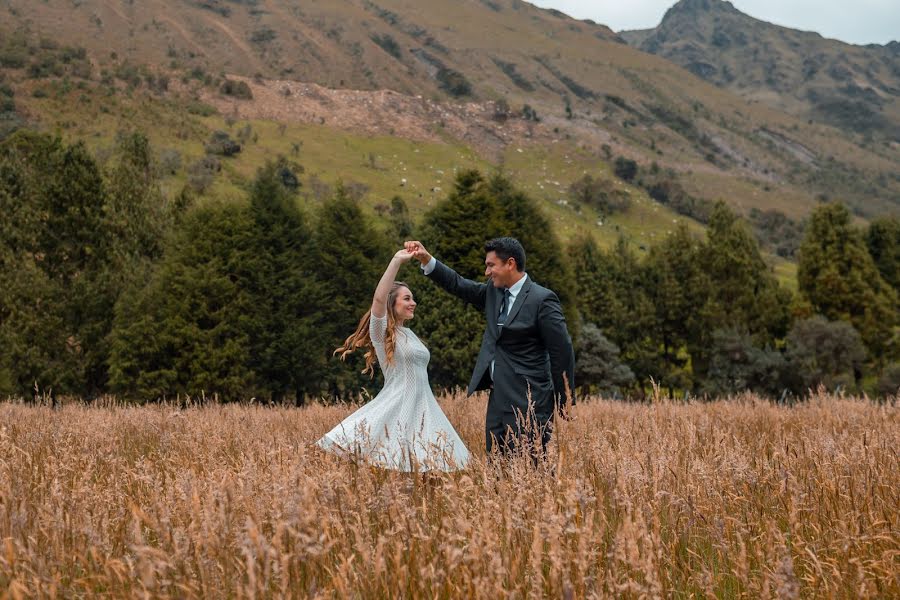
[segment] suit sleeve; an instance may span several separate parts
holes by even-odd
[[[445,265],[441,261],[436,261],[435,268],[427,276],[445,290],[482,311],[484,311],[487,291],[487,284],[479,283],[463,278],[451,268]]]
[[[570,399],[571,404],[575,404],[575,384],[574,373],[575,359],[572,343],[558,297],[553,292],[543,300],[539,311],[538,320],[539,331],[543,342],[549,353],[552,379],[553,380],[555,399],[558,407],[565,405],[566,399]]]

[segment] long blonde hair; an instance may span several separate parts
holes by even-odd
[[[339,354],[342,361],[346,360],[347,355],[360,348],[366,348],[365,358],[366,366],[361,372],[374,378],[374,366],[377,358],[370,334],[371,308],[362,317],[354,333],[346,338],[342,346],[336,349],[333,354]],[[397,318],[394,309],[395,302],[401,288],[409,289],[408,285],[403,282],[395,281],[390,289],[386,304],[387,326],[384,343],[385,351],[388,363],[392,365],[396,343],[396,333],[400,322]]]

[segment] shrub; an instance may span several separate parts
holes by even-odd
[[[493,57],[493,61],[497,66],[516,86],[525,91],[529,92],[534,91],[534,87],[530,81],[529,81],[516,70],[516,64],[503,61]]]
[[[830,321],[818,315],[811,318],[798,321],[794,324],[786,338],[787,356],[790,373],[793,377],[795,389],[799,394],[822,385],[831,390],[838,388],[853,388],[866,355],[866,350],[859,333],[850,323],[843,321]]]
[[[276,32],[272,29],[268,27],[263,27],[253,32],[250,37],[250,42],[258,44],[263,44],[274,40],[277,36]]]
[[[630,206],[630,196],[623,190],[617,189],[613,182],[599,178],[595,178],[587,174],[570,185],[569,193],[574,201],[593,207],[604,215],[627,211]]]
[[[493,120],[500,122],[505,122],[509,118],[510,112],[510,108],[509,103],[504,99],[502,98],[494,102],[494,111],[492,116]]]
[[[649,176],[642,177],[639,183],[654,200],[669,207],[677,213],[691,218],[702,223],[708,223],[714,203],[704,198],[694,197],[685,190],[672,171],[660,172],[658,171]]]
[[[60,77],[64,75],[65,70],[62,64],[58,61],[54,55],[48,53],[38,55],[28,66],[28,77],[35,79],[53,77]]]
[[[11,69],[19,69],[24,68],[27,62],[28,58],[27,50],[24,46],[8,43],[4,48],[0,49],[0,66]]]
[[[449,94],[455,97],[467,96],[471,94],[471,85],[462,73],[446,67],[442,67],[437,73],[436,77],[439,83],[440,88]]]
[[[297,174],[303,172],[303,167],[299,165],[282,160],[278,164],[276,173],[282,184],[286,188],[290,190],[295,190],[302,186],[301,185]]]
[[[593,389],[603,396],[610,396],[616,394],[634,383],[635,376],[631,369],[621,361],[619,348],[604,336],[600,329],[594,323],[585,323],[581,328],[580,334],[575,341],[575,350],[579,359],[576,364],[576,371],[575,380],[581,388],[583,395]]]
[[[771,249],[779,256],[786,258],[794,258],[803,236],[803,224],[788,217],[776,208],[763,211],[755,208],[751,209],[750,218],[757,237],[762,244]]]
[[[618,157],[614,164],[614,171],[616,176],[625,181],[632,182],[637,174],[638,167],[636,161],[623,157]]]
[[[14,91],[7,84],[2,84],[0,87],[0,113],[15,112]]]
[[[138,67],[127,62],[124,62],[116,67],[114,74],[116,78],[125,82],[131,87],[135,88],[140,86],[143,79],[141,71]]]
[[[527,121],[539,122],[540,119],[536,110],[528,104],[524,104],[522,108],[522,118]]]
[[[235,141],[231,139],[228,133],[221,130],[217,130],[211,136],[205,147],[207,154],[219,155],[229,157],[241,152],[241,145]]]
[[[226,95],[241,99],[249,100],[253,98],[252,90],[246,82],[230,80],[226,79],[219,90]]]
[[[177,149],[163,149],[159,156],[158,164],[160,172],[166,175],[174,175],[180,170],[182,163],[182,159],[181,154]]]
[[[221,169],[221,164],[219,160],[212,156],[206,156],[191,165],[188,170],[188,185],[196,192],[201,193],[207,189],[212,183],[216,175]]]
[[[900,396],[900,362],[895,362],[888,365],[884,370],[878,381],[876,388],[878,394],[883,397],[894,396]]]
[[[218,110],[213,106],[202,102],[198,100],[194,100],[189,102],[186,107],[188,113],[205,117],[218,114]]]
[[[386,52],[397,59],[401,59],[401,50],[399,45],[393,37],[389,34],[385,33],[386,34],[377,34],[371,36],[372,41]]]
[[[782,392],[782,381],[785,364],[782,354],[776,350],[758,348],[749,335],[729,329],[720,329],[713,332],[710,364],[708,377],[704,385],[704,392],[713,396],[732,395],[749,390],[761,394],[775,397]]]

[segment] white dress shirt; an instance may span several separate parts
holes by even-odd
[[[506,313],[508,315],[515,303],[516,298],[524,285],[527,278],[527,272],[517,282],[507,289],[510,291],[510,298],[507,304]],[[425,275],[429,275],[434,270],[437,260],[432,256],[429,262],[421,267]],[[493,380],[494,365],[494,361],[491,362],[491,376]]]

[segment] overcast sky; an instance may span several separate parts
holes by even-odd
[[[732,4],[739,10],[755,18],[796,29],[816,31],[826,37],[839,39],[854,44],[878,43],[883,44],[893,40],[900,40],[900,0],[795,0],[732,0]],[[547,8],[555,8],[579,19],[589,18],[610,27],[615,31],[652,28],[659,24],[666,11],[676,0],[530,0],[536,5]]]

